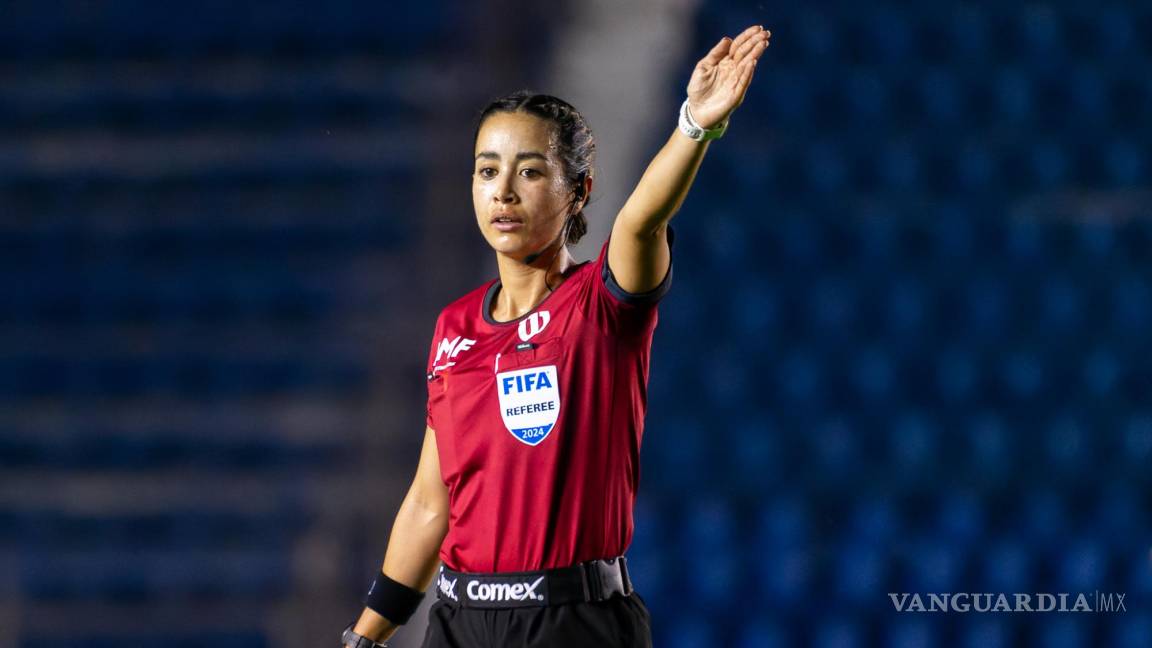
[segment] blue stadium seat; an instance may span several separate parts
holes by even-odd
[[[736,648],[785,648],[796,644],[787,629],[780,624],[772,620],[760,619],[746,621],[742,626],[738,640],[735,644]]]
[[[1024,591],[1035,586],[1034,553],[1024,540],[1015,536],[1011,536],[993,542],[987,546],[980,558],[981,568],[979,578],[975,582],[984,584],[990,591],[1001,592],[1015,592]]]
[[[1043,391],[1048,387],[1049,378],[1044,356],[1031,350],[1020,349],[1010,352],[997,369],[997,381],[1004,397],[1011,402],[1032,402],[1043,395]]]
[[[1074,592],[1086,592],[1106,589],[1111,585],[1110,572],[1111,568],[1107,549],[1095,540],[1070,538],[1065,548],[1059,569],[1058,583],[1061,591]]]
[[[761,492],[782,479],[789,466],[779,426],[762,415],[757,415],[748,419],[724,426],[723,447],[732,448],[729,465],[723,467],[723,479],[727,485],[724,492],[739,493],[754,493]]]
[[[1118,228],[1106,222],[1100,222],[1089,220],[1077,226],[1076,233],[1076,255],[1091,263],[1106,262],[1116,253]]]
[[[837,31],[834,14],[808,10],[800,13],[795,17],[794,30],[794,37],[805,57],[810,60],[822,60],[834,59],[841,53],[837,50],[845,41]]]
[[[707,428],[697,419],[686,416],[665,422],[661,427],[650,427],[646,430],[645,461],[652,468],[644,470],[645,479],[657,489],[671,489],[677,492],[691,492],[696,488],[702,488],[714,483],[712,479],[715,466],[709,459],[714,453],[706,433]]]
[[[1080,286],[1067,276],[1054,275],[1047,278],[1041,288],[1041,312],[1038,318],[1044,336],[1069,336],[1078,334],[1082,326],[1085,312],[1085,297],[1080,291]]]
[[[1055,614],[1050,622],[1036,625],[1036,634],[1041,644],[1055,648],[1071,648],[1090,644],[1091,628],[1092,619],[1083,614]]]
[[[1038,553],[1057,545],[1064,546],[1066,534],[1070,526],[1068,519],[1068,504],[1058,491],[1048,488],[1042,489],[1036,488],[1025,493],[1022,502],[1022,511],[1017,520],[1020,532],[1032,542]]]
[[[819,469],[819,475],[810,473],[804,476],[807,483],[813,487],[823,484],[839,484],[857,476],[854,471],[859,469],[860,463],[861,444],[859,430],[859,423],[839,416],[830,416],[817,422],[809,437],[810,452]]]
[[[166,632],[148,633],[111,633],[71,635],[58,638],[56,631],[49,634],[26,632],[20,642],[20,648],[37,648],[46,646],[52,648],[121,648],[125,646],[135,646],[161,644],[175,648],[198,648],[211,645],[215,648],[264,648],[273,644],[262,629],[236,629],[234,630],[202,630],[189,632],[181,630],[170,630]]]
[[[660,628],[654,629],[653,638],[653,644],[665,645],[674,648],[708,648],[717,644],[720,629],[716,624],[697,614],[680,612],[677,617],[669,622],[661,633]]]
[[[815,192],[825,194],[834,194],[842,192],[852,180],[850,164],[845,159],[839,147],[829,142],[816,142],[808,146],[805,157],[806,174],[808,187]]]
[[[864,634],[864,628],[853,619],[833,613],[823,617],[820,623],[813,626],[811,645],[817,648],[854,648],[867,645]]]
[[[970,491],[952,490],[939,497],[938,533],[957,542],[965,542],[975,547],[982,541],[985,528],[985,512],[978,494]]]
[[[878,404],[888,402],[894,397],[894,393],[903,382],[901,378],[901,369],[890,355],[882,349],[866,348],[855,354],[850,370],[852,386],[866,408]]]
[[[870,544],[885,543],[896,537],[901,529],[901,522],[898,512],[894,507],[891,499],[885,495],[877,495],[873,494],[856,499],[851,515],[851,537],[857,539],[861,542]]]
[[[1152,614],[1147,612],[1130,608],[1130,611],[1122,615],[1109,625],[1109,644],[1121,648],[1137,648],[1152,644]]]
[[[133,602],[167,600],[212,599],[224,596],[255,599],[281,596],[286,592],[290,575],[288,554],[282,550],[244,551],[227,551],[129,552],[100,549],[73,553],[26,553],[23,565],[23,590],[32,600],[53,601],[102,600]]]
[[[1000,68],[994,75],[996,109],[998,113],[998,118],[1015,123],[1025,122],[1033,118],[1034,102],[1034,90],[1030,76],[1027,71],[1018,68],[1005,66]]]
[[[939,459],[939,449],[941,433],[937,424],[929,415],[913,410],[909,410],[900,413],[888,431],[887,448],[891,469],[899,478],[916,482],[932,475]]]
[[[784,260],[789,266],[810,267],[821,260],[822,245],[820,224],[811,219],[799,215],[782,218],[775,224],[771,232],[776,247],[780,249]]]
[[[1148,181],[1150,164],[1147,151],[1126,138],[1111,143],[1106,152],[1105,165],[1110,183],[1114,186],[1123,187],[1137,186]]]
[[[882,190],[893,193],[910,192],[915,190],[924,173],[923,162],[919,152],[910,144],[902,142],[888,144],[879,153],[877,161]]]
[[[713,619],[730,611],[733,600],[738,600],[742,598],[740,591],[742,567],[736,551],[719,551],[707,552],[706,547],[728,547],[732,545],[698,545],[694,550],[681,554],[688,557],[700,555],[703,551],[707,553],[708,559],[697,563],[690,569],[686,570],[682,580],[686,591],[691,593],[691,600],[702,610],[710,610]]]
[[[809,349],[794,348],[787,349],[776,365],[772,394],[779,402],[802,406],[810,406],[818,403],[822,393],[823,367]]]
[[[889,119],[892,101],[892,91],[885,78],[873,69],[855,69],[847,72],[845,79],[844,101],[848,104],[853,120],[858,123],[873,123],[882,122]],[[836,154],[842,157],[842,152]]]
[[[736,523],[735,514],[729,502],[723,498],[712,496],[710,497],[699,497],[683,506],[685,515],[682,525],[682,534],[680,547],[682,555],[692,555],[704,547],[736,547]]]
[[[938,352],[933,374],[934,386],[939,399],[947,403],[970,403],[976,398],[981,386],[982,375],[977,352],[972,347],[943,348]]]
[[[939,47],[957,62],[961,63],[987,56],[991,48],[991,28],[987,8],[979,5],[958,3],[931,14],[942,25],[943,40]]]
[[[1059,413],[1052,417],[1044,427],[1044,460],[1051,474],[1071,476],[1078,473],[1086,465],[1090,466],[1095,463],[1097,453],[1093,445],[1093,435],[1089,432],[1094,426],[1071,414]]]
[[[1001,619],[977,618],[963,624],[962,636],[959,645],[965,648],[1007,648],[1019,644],[1014,642],[1011,623]]]
[[[911,614],[902,614],[891,623],[886,632],[885,645],[894,648],[917,648],[933,645],[934,641],[939,638],[941,633],[935,631],[933,627],[927,620],[918,618]]]
[[[1146,277],[1127,273],[1117,277],[1115,283],[1110,286],[1111,316],[1111,328],[1121,336],[1133,335],[1137,331],[1146,331],[1152,324],[1152,290]]]
[[[938,68],[925,69],[918,81],[919,85],[918,92],[927,123],[939,126],[958,126],[957,122],[966,119],[970,111],[964,104],[964,94],[960,82],[951,70]]]
[[[1122,562],[1122,573],[1127,573],[1127,582],[1123,582],[1119,590],[1127,593],[1131,598],[1128,602],[1147,601],[1152,594],[1152,551],[1149,551],[1147,546],[1141,546],[1138,550],[1121,556]]]
[[[808,323],[807,327],[821,339],[836,343],[852,335],[856,325],[857,296],[852,280],[848,277],[832,275],[822,277],[809,288],[806,307]]]
[[[713,411],[726,411],[735,412],[752,402],[756,382],[753,372],[753,366],[742,348],[734,349],[719,349],[708,359],[701,363],[704,383],[704,393],[706,401]]]
[[[1051,190],[1066,184],[1072,172],[1072,161],[1071,157],[1062,145],[1055,141],[1044,141],[1036,144],[1029,153],[1029,161],[1033,185],[1039,190]]]
[[[856,237],[855,245],[860,263],[867,267],[885,270],[887,265],[897,256],[898,241],[900,232],[900,227],[895,218],[888,214],[879,213],[875,214],[862,214],[853,224],[853,231]]]
[[[763,554],[755,563],[756,582],[761,591],[756,592],[757,598],[765,608],[773,610],[803,610],[813,589],[816,578],[816,560],[813,554],[814,550],[801,545],[793,545],[783,546],[763,545]]]
[[[892,584],[889,568],[888,557],[882,545],[848,540],[837,547],[833,571],[836,576],[836,595],[846,606],[857,605],[866,606],[875,601],[877,592],[890,591]]]
[[[727,323],[731,334],[755,354],[762,354],[777,343],[777,327],[780,326],[781,308],[778,294],[773,285],[766,280],[758,278],[739,278],[734,283],[733,299],[728,300],[729,319]]]
[[[949,538],[939,535],[932,536],[920,535],[920,540],[907,550],[907,557],[905,567],[909,591],[922,592],[939,592],[958,591],[966,562],[960,543],[953,544]]]
[[[1100,489],[1095,502],[1092,506],[1087,528],[1098,530],[1100,538],[1111,543],[1115,550],[1129,550],[1144,529],[1148,529],[1152,520],[1152,515],[1144,501],[1143,495],[1137,492],[1127,484],[1118,480]],[[1122,439],[1116,439],[1120,442],[1111,449],[1118,455],[1124,455]],[[1119,437],[1121,431],[1109,425],[1109,432]],[[1099,464],[1108,465],[1111,460],[1107,458]],[[1113,473],[1114,478],[1119,476]]]

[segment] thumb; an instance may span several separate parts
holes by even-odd
[[[718,44],[711,49],[701,62],[706,62],[713,65],[719,64],[728,53],[732,42],[731,38],[723,37]]]

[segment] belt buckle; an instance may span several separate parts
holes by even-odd
[[[628,572],[626,559],[624,556],[620,556],[617,561],[624,589],[624,596],[630,596],[634,592],[634,588],[632,584],[629,572]]]
[[[589,561],[580,564],[584,591],[586,600],[592,602],[597,602],[605,600],[603,583],[597,565],[597,561]]]

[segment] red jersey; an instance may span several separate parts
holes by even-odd
[[[428,425],[435,431],[442,477],[450,495],[450,520],[440,557],[448,568],[466,572],[525,571],[569,566],[579,562],[622,555],[630,543],[633,529],[633,506],[639,480],[639,457],[646,403],[650,348],[657,321],[657,303],[671,285],[671,268],[659,287],[646,294],[629,294],[619,287],[607,266],[607,241],[596,260],[569,267],[564,281],[528,314],[514,321],[496,322],[490,309],[500,288],[499,279],[488,282],[447,306],[438,317],[428,362]]]

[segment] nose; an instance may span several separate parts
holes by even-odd
[[[515,197],[512,186],[512,180],[507,173],[498,175],[493,193],[494,200],[499,203],[503,203],[512,202]]]

